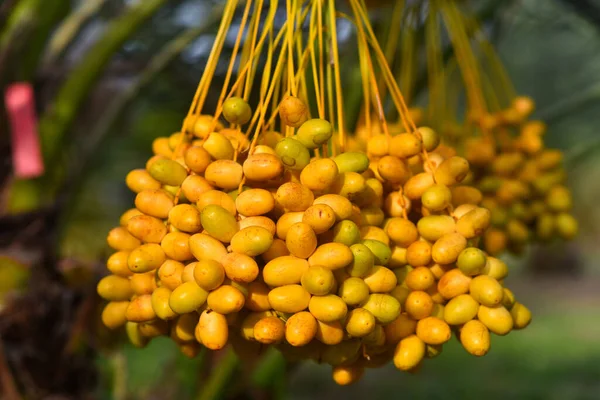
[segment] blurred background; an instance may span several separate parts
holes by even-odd
[[[104,239],[123,211],[131,207],[134,197],[123,183],[128,170],[142,166],[150,155],[152,140],[179,130],[214,39],[223,2],[204,0],[1,0],[0,5],[0,80],[3,90],[16,81],[33,84],[43,148],[53,155],[45,168],[51,182],[40,185],[13,177],[10,132],[3,107],[0,125],[0,179],[2,183],[0,227],[0,287],[2,307],[0,314],[0,386],[5,399],[15,399],[15,389],[25,389],[26,398],[169,399],[197,399],[204,377],[215,364],[207,356],[189,360],[168,340],[156,339],[144,350],[135,349],[119,334],[107,332],[98,321],[99,300],[94,290],[109,252]],[[581,234],[573,242],[530,247],[522,258],[507,258],[512,268],[508,283],[520,299],[532,309],[534,319],[528,329],[493,338],[492,351],[483,358],[470,357],[454,339],[445,347],[443,356],[425,364],[418,374],[399,373],[393,366],[368,371],[362,381],[346,389],[331,382],[330,367],[309,363],[287,369],[285,386],[274,388],[253,370],[241,369],[239,382],[227,391],[230,398],[326,399],[453,398],[600,399],[600,271],[598,239],[600,232],[600,137],[597,132],[600,115],[600,0],[508,0],[473,2],[475,9],[485,10],[481,17],[519,93],[533,97],[538,105],[534,116],[548,123],[547,146],[563,150]],[[374,21],[385,15],[385,9],[373,8]],[[269,362],[284,369],[276,355]],[[347,75],[356,73],[348,66]]]

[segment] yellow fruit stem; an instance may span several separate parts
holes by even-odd
[[[276,83],[273,101],[271,105],[271,115],[275,115],[277,111],[279,102],[281,97],[281,93],[283,89],[282,87],[281,80],[277,80]],[[265,129],[275,130],[275,118],[269,120],[267,124],[265,124]],[[265,96],[268,90],[268,81],[265,87]],[[261,103],[264,99],[264,94],[261,98]]]
[[[399,89],[392,73],[371,26],[364,4],[357,0],[350,0],[351,6],[355,15],[356,23],[363,25],[368,36],[369,42],[377,58],[377,62],[383,73],[383,78],[387,86],[390,91],[390,95],[394,104],[400,115],[404,128],[407,132],[412,133],[421,139],[421,136],[414,122],[411,117],[407,106],[403,96]],[[426,149],[423,147],[422,152],[422,156],[425,163],[433,170],[433,166],[428,156]]]
[[[474,112],[476,116],[480,117],[487,113],[488,111],[482,91],[482,82],[479,72],[480,68],[470,43],[464,24],[461,20],[461,16],[459,10],[454,2],[439,2],[442,17],[445,22],[456,56],[457,61],[462,74],[470,110]],[[490,138],[492,134],[487,126],[481,126],[483,135]]]
[[[308,43],[310,50],[311,65],[317,109],[319,118],[325,118],[325,113],[324,100],[321,94],[322,83],[320,80],[319,70],[317,66],[317,63],[315,47],[315,40],[309,40]],[[311,6],[311,16],[309,24],[309,35],[312,37],[316,31],[318,36],[318,27],[315,25],[321,21],[317,21],[318,13],[317,9],[320,3],[319,1],[314,1]],[[319,60],[322,61],[323,54],[322,53],[322,47],[319,50]],[[323,38],[319,37],[317,38],[320,40]]]
[[[399,113],[406,131],[412,133],[421,139],[421,136],[409,114],[405,101],[394,79],[384,54],[379,45],[369,21],[364,3],[360,4],[360,0],[350,0],[351,6],[355,15],[359,38],[365,38],[364,30],[367,34],[372,48],[377,58],[378,64],[383,73],[383,77],[387,86],[390,91],[390,95]],[[427,150],[423,146],[422,153],[423,160],[433,171],[433,166],[428,156]],[[403,207],[403,217],[407,219],[405,204],[402,189],[399,189],[400,200]],[[370,61],[369,51],[365,51],[365,56],[369,65]],[[447,210],[448,214],[453,211],[450,205]],[[373,66],[367,65],[372,72]]]
[[[392,64],[395,57],[402,31],[405,27],[402,21],[406,4],[405,5],[405,0],[397,0],[392,11],[392,15],[390,23],[390,27],[385,45],[384,53],[388,64]]]
[[[280,54],[273,76],[270,72],[272,64],[274,49],[285,36],[285,31],[287,28],[287,23],[284,23],[274,40],[272,36],[272,28],[269,28],[270,32],[269,37],[270,37],[268,50],[267,51],[267,59],[265,69],[265,73],[268,69],[268,73],[264,74],[261,81],[260,98],[259,104],[256,109],[252,119],[246,131],[246,136],[248,137],[252,131],[261,114],[261,107],[266,107],[270,101],[264,99],[268,93],[271,86],[280,82],[280,76],[283,69],[283,63],[285,60],[285,45]]]
[[[454,99],[459,98],[463,90],[462,79],[459,75],[454,79],[455,74],[460,74],[460,72],[455,59],[451,58],[446,64],[444,71],[447,80],[446,83],[446,87],[445,91],[447,99]],[[458,109],[458,103],[454,101],[446,102],[446,113],[444,116],[445,120],[441,120],[443,124],[451,124],[458,125],[457,118],[459,113],[454,108],[453,110],[451,105]],[[464,143],[457,137],[454,136],[444,137],[445,142],[454,147],[459,153],[464,150]]]
[[[402,39],[402,43],[400,47],[402,50],[402,56],[400,60],[400,70],[398,76],[398,81],[402,92],[408,104],[411,104],[413,95],[415,76],[416,31],[415,26],[418,20],[420,14],[417,6],[413,6],[408,12],[403,26]]]
[[[323,36],[323,25],[322,6],[322,2],[319,0],[317,0],[317,27],[319,54],[319,87],[320,97],[322,101],[322,114],[324,119],[325,111],[325,90],[324,69],[325,55],[324,51]]]
[[[296,71],[295,75],[292,80],[296,86],[302,86],[302,83],[305,78],[305,72],[309,57],[310,53],[310,48],[306,47],[304,51],[299,57],[298,67]],[[270,118],[263,126],[269,126],[274,123],[274,121],[278,114],[279,105],[279,101],[273,101],[273,105],[272,114]],[[271,82],[276,84],[274,92],[276,96],[278,86],[282,80],[279,80]],[[302,18],[304,20],[307,15],[307,13],[303,13]],[[287,93],[287,90],[282,90],[283,94]],[[314,40],[314,35],[309,39]],[[284,83],[288,81],[286,78],[284,81]],[[267,104],[270,100],[270,97],[267,101]]]
[[[506,106],[510,105],[511,100],[517,96],[516,90],[506,70],[495,49],[487,39],[485,34],[482,31],[481,26],[475,18],[471,16],[464,16],[465,22],[470,32],[474,32],[474,36],[482,51],[491,71],[490,78],[491,83],[496,82],[495,88],[497,93],[504,93],[504,105]]]
[[[173,160],[180,154],[184,141],[185,135],[189,133],[194,128],[189,125],[191,120],[191,116],[200,114],[202,108],[208,91],[208,87],[213,77],[222,49],[227,32],[229,29],[233,16],[238,4],[238,0],[227,0],[219,29],[203,74],[197,88],[186,118],[184,119],[181,130],[182,134],[180,139],[173,153]],[[175,199],[175,205],[177,203],[181,189],[180,187]]]
[[[229,62],[229,63],[225,78],[217,105],[217,110],[222,109],[223,102],[225,101],[227,90],[233,71],[233,67],[234,67],[242,37],[244,33],[246,24],[248,17],[252,4],[252,0],[247,0],[246,3],[236,39]],[[213,120],[213,125],[217,125],[216,124],[218,117],[215,113]],[[244,76],[243,72],[242,74],[239,74],[240,78]],[[251,65],[249,62],[247,65]]]
[[[485,97],[487,101],[489,111],[500,111],[505,107],[502,107],[501,102],[499,96],[501,91],[496,88],[493,79],[493,77],[484,70],[481,71],[482,85],[482,89]],[[507,101],[503,103],[510,106],[510,101],[511,97],[506,97]]]
[[[256,44],[260,23],[260,19],[264,1],[262,0],[258,0],[255,5],[255,8],[250,25],[251,38],[250,41],[246,41],[240,61],[240,65],[249,65],[246,78],[242,77],[242,81],[238,87],[236,95],[243,98],[246,102],[248,100],[253,81],[253,76],[256,69],[254,67],[254,55],[256,51],[260,52],[261,46]],[[274,11],[278,2],[273,0],[270,4],[271,6],[267,18],[266,23],[271,23],[271,19],[274,15]],[[261,40],[265,37],[267,31],[266,28]],[[244,85],[243,94],[242,93],[242,85]],[[243,76],[243,72],[239,74]]]
[[[397,0],[393,8],[388,32],[387,32],[384,50],[385,57],[389,65],[393,65],[397,50],[399,49],[398,43],[402,37],[402,31],[407,28],[403,23],[404,9],[405,11],[406,4],[405,0]],[[382,97],[385,97],[386,88],[383,82],[380,82],[379,87],[379,91]],[[402,49],[402,59],[407,55],[403,46]]]
[[[333,74],[331,61],[326,63],[325,73],[326,83],[327,101],[328,119],[330,123],[335,124],[335,109],[333,97]],[[330,141],[331,152],[331,156],[334,157],[337,155],[337,147],[335,141],[336,135],[333,135]],[[329,154],[326,150],[325,154]],[[336,130],[334,126],[334,133]]]
[[[269,121],[265,121],[265,116],[273,95],[276,93],[281,81],[280,77],[283,72],[284,63],[286,60],[287,47],[284,43],[280,52],[272,79],[270,81],[268,90],[265,96],[258,105],[249,127],[246,135],[249,136],[255,124],[257,124],[251,149],[254,148],[259,135],[263,128],[271,126],[276,116],[279,105],[272,109],[272,116]],[[296,85],[299,80],[299,76],[303,74],[309,50],[307,47],[301,61],[294,80]],[[308,14],[308,8],[303,10],[297,26],[301,27],[305,20]],[[290,29],[290,24],[285,22],[280,30],[280,34],[287,39],[288,35],[282,35],[286,32],[285,29]],[[266,86],[265,80],[263,83],[261,90]],[[271,58],[272,48],[270,48],[269,55]],[[277,38],[273,46],[274,48],[277,44]]]
[[[293,80],[296,84],[296,85],[300,85],[301,81],[305,78],[305,71],[308,60],[310,49],[306,48],[300,58],[299,67],[297,71]],[[279,102],[274,102],[275,106],[272,114],[269,120],[265,124],[265,126],[272,124],[274,120],[277,116],[279,107]],[[267,103],[271,99],[267,98]],[[314,40],[314,36],[312,39]],[[277,90],[274,91],[277,92]]]
[[[288,88],[289,92],[292,96],[296,96],[297,92],[296,83],[294,79],[295,75],[294,71],[294,57],[293,53],[294,37],[296,10],[296,0],[286,0],[287,21],[288,25],[286,41],[287,52],[287,68]]]
[[[271,121],[265,121],[265,117],[272,97],[278,87],[279,77],[283,71],[284,63],[286,60],[285,53],[288,51],[287,46],[283,45],[281,50],[273,76],[273,78],[270,83],[269,88],[265,97],[259,104],[250,125],[247,135],[248,135],[256,122],[255,134],[250,148],[251,154],[256,144],[263,127],[270,126]],[[309,50],[307,47],[299,62],[299,68],[292,80],[296,86],[300,78],[304,73],[304,69],[307,63]],[[301,26],[308,13],[308,8],[302,14],[298,26]],[[278,104],[277,107],[273,110],[272,119],[276,117],[278,108]],[[290,25],[286,24],[286,29],[290,29]]]
[[[297,97],[303,101],[307,105],[308,111],[308,118],[310,118],[310,110],[308,106],[310,103],[308,98],[306,76],[308,75],[305,73],[310,57],[310,49],[303,44],[303,35],[298,34],[295,36],[296,56],[301,62],[300,68],[304,72],[299,76]]]
[[[294,23],[295,15],[295,10],[294,6],[295,0],[286,0],[286,5],[287,21],[289,26],[286,35],[286,41],[285,46],[287,50],[287,69],[285,73],[285,85],[286,92],[293,96],[297,95],[296,85],[294,79],[294,57],[293,50],[295,21]],[[288,137],[293,135],[293,128],[282,124],[282,130],[285,130],[285,136]]]
[[[270,80],[269,88],[264,99],[257,107],[254,115],[252,119],[246,135],[248,136],[253,129],[256,123],[255,134],[251,148],[253,149],[263,126],[264,121],[271,97],[272,97],[280,77],[283,71],[284,63],[286,60],[285,54],[287,51],[285,44],[280,51],[280,52],[271,81]],[[267,122],[266,126],[269,126]]]
[[[370,24],[366,9],[359,0],[350,0],[357,24],[362,24],[366,31],[368,40],[377,58],[377,61],[383,73],[383,78],[389,90],[393,101],[400,114],[404,127],[407,132],[416,132],[416,127],[408,112],[408,108],[391,72],[384,55],[379,45],[376,37]]]
[[[238,0],[227,0],[227,2],[215,40],[204,71],[198,86],[188,113],[188,117],[199,114],[202,108],[208,91],[207,87],[212,80],[222,49],[226,36],[232,21],[235,10],[237,7]],[[185,124],[189,124],[190,118],[186,118],[182,128],[182,132],[187,133],[191,129]]]
[[[373,132],[371,121],[371,96],[368,75],[369,77],[369,67],[367,63],[366,57],[359,57],[359,63],[363,90],[364,106],[364,122],[368,134],[368,138],[372,138]],[[363,30],[359,29],[362,40],[358,40],[359,54],[363,54],[368,53],[369,50],[365,39]],[[357,31],[359,28],[360,24],[357,24]]]
[[[272,27],[269,27],[269,46],[267,52],[267,58],[261,82],[261,85],[259,97],[259,104],[263,104],[267,93],[269,89],[269,85],[271,81],[271,72],[273,61],[274,49],[276,46],[277,38],[283,37],[283,30],[280,31],[274,41],[273,38],[273,32]],[[274,101],[277,102],[281,83],[279,79],[276,79],[275,96]],[[266,125],[265,128],[273,129],[273,124],[269,125]],[[272,105],[273,110],[276,105],[274,102]],[[251,123],[248,133],[251,131],[252,125]]]
[[[361,63],[361,67],[364,63],[364,70],[361,70],[361,74],[366,71],[367,76],[362,75],[363,86],[372,87],[375,105],[378,117],[385,135],[389,141],[391,138],[388,128],[376,78],[375,73],[365,35],[364,30],[361,24],[357,24],[357,36],[359,40],[359,46],[361,58],[365,61]],[[370,129],[370,112],[367,108],[365,116],[367,123],[367,129]],[[371,102],[370,95],[365,97],[365,103],[367,106]]]
[[[267,34],[272,34],[272,27],[264,31],[257,43],[253,40],[245,43],[243,53],[245,51],[250,53],[250,56],[245,59],[242,58],[243,62],[239,63],[243,66],[238,73],[238,77],[232,86],[225,98],[233,96],[234,92],[245,100],[248,100],[252,86],[252,82],[256,69],[253,65],[257,62],[262,50]],[[277,7],[270,9],[270,10],[266,18],[265,23],[271,25]],[[282,30],[275,40],[275,47],[282,38],[284,31]],[[217,118],[222,112],[222,101],[215,113]],[[267,70],[263,76],[263,82],[266,76],[268,84],[268,76]],[[272,55],[272,50],[268,50],[267,56]],[[276,0],[270,4],[277,4]],[[251,46],[251,50],[246,50],[246,49]],[[243,93],[238,92],[243,89]]]
[[[246,102],[249,98],[255,71],[254,65],[261,53],[267,34],[272,31],[265,29],[257,43],[254,36],[251,41],[246,41],[241,55],[245,53],[250,55],[244,61],[243,57],[240,63],[243,67],[238,73],[238,77],[236,81],[232,86],[229,92],[225,97],[223,94],[227,88],[228,78],[223,87],[223,91],[215,112],[212,124],[212,127],[216,126],[217,121],[222,113],[224,100],[233,95],[234,92],[241,90],[245,83],[244,91],[242,97]],[[277,1],[273,1],[264,23],[271,27],[276,10]],[[259,25],[260,19],[253,19],[249,28],[252,31],[257,32],[257,27],[251,24]],[[229,65],[228,76],[231,72],[231,68],[235,59],[235,52]],[[283,35],[278,35],[276,42],[282,39]],[[243,33],[243,26],[241,26],[239,33]],[[238,34],[238,40],[241,38]],[[269,51],[268,55],[272,54]]]
[[[339,143],[341,152],[344,152],[346,139],[345,137],[344,122],[343,99],[343,95],[341,83],[339,56],[338,48],[337,29],[335,6],[335,0],[328,0],[329,12],[329,29],[331,37],[331,61],[333,64],[333,69],[335,80],[335,89],[337,108],[337,130],[339,139]]]
[[[464,78],[470,107],[477,111],[484,111],[485,109],[480,89],[481,83],[476,60],[473,53],[470,45],[470,41],[464,29],[464,26],[460,20],[460,16],[455,8],[453,2],[440,5],[441,14],[444,20],[456,54],[456,58]]]
[[[438,20],[438,11],[435,3],[431,2],[429,12],[425,24],[427,64],[429,89],[429,114],[430,120],[445,121],[445,109],[446,95],[445,86],[446,78],[443,68],[443,57],[440,43],[441,37]]]

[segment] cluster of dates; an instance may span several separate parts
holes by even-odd
[[[466,159],[454,156],[446,158],[435,152],[440,139],[432,129],[420,128],[414,132],[370,136],[366,151],[345,152],[332,157],[325,151],[335,132],[326,119],[309,119],[306,104],[290,95],[279,106],[279,116],[293,136],[267,131],[250,141],[240,128],[251,119],[251,107],[240,98],[229,98],[222,107],[229,129],[209,115],[192,116],[192,132],[156,139],[147,167],[129,172],[125,183],[136,194],[135,207],[125,212],[106,240],[115,251],[106,264],[111,274],[99,281],[98,292],[108,302],[101,317],[109,328],[125,327],[131,343],[142,348],[153,336],[169,336],[188,356],[194,356],[202,346],[216,351],[231,343],[238,354],[260,353],[268,346],[276,346],[289,360],[310,359],[333,366],[333,378],[339,385],[358,381],[366,368],[380,366],[392,360],[399,370],[415,370],[424,358],[437,356],[454,331],[467,351],[480,357],[490,350],[490,332],[501,336],[528,325],[532,315],[503,285],[507,265],[477,248],[491,222],[491,212],[480,206],[482,192],[463,183],[470,170]]]
[[[528,97],[522,96],[514,99],[510,107],[493,114],[488,114],[480,119],[480,123],[486,129],[493,132],[493,140],[489,138],[470,138],[465,141],[465,156],[474,167],[475,171],[471,182],[483,192],[484,199],[481,204],[492,212],[492,228],[485,234],[484,247],[490,254],[498,254],[507,249],[514,253],[520,253],[527,244],[537,241],[546,242],[555,238],[570,240],[578,233],[578,223],[570,213],[572,206],[572,198],[569,190],[565,185],[566,175],[562,165],[563,155],[560,150],[546,148],[544,142],[546,127],[542,121],[528,119],[534,108],[534,101]]]

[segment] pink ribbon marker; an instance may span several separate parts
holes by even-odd
[[[37,118],[35,110],[35,105],[34,92],[31,84],[27,83],[16,83],[7,87],[5,94],[5,102],[11,129],[13,170],[16,177],[26,179],[38,177],[44,173],[44,166],[41,154],[39,137],[37,127]]]

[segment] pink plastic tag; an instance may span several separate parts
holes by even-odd
[[[44,173],[44,166],[40,148],[40,143],[37,128],[37,118],[35,110],[35,105],[34,92],[30,83],[16,83],[9,86],[5,92],[5,103],[11,128],[12,148],[13,169],[16,177],[25,179],[38,177]]]

